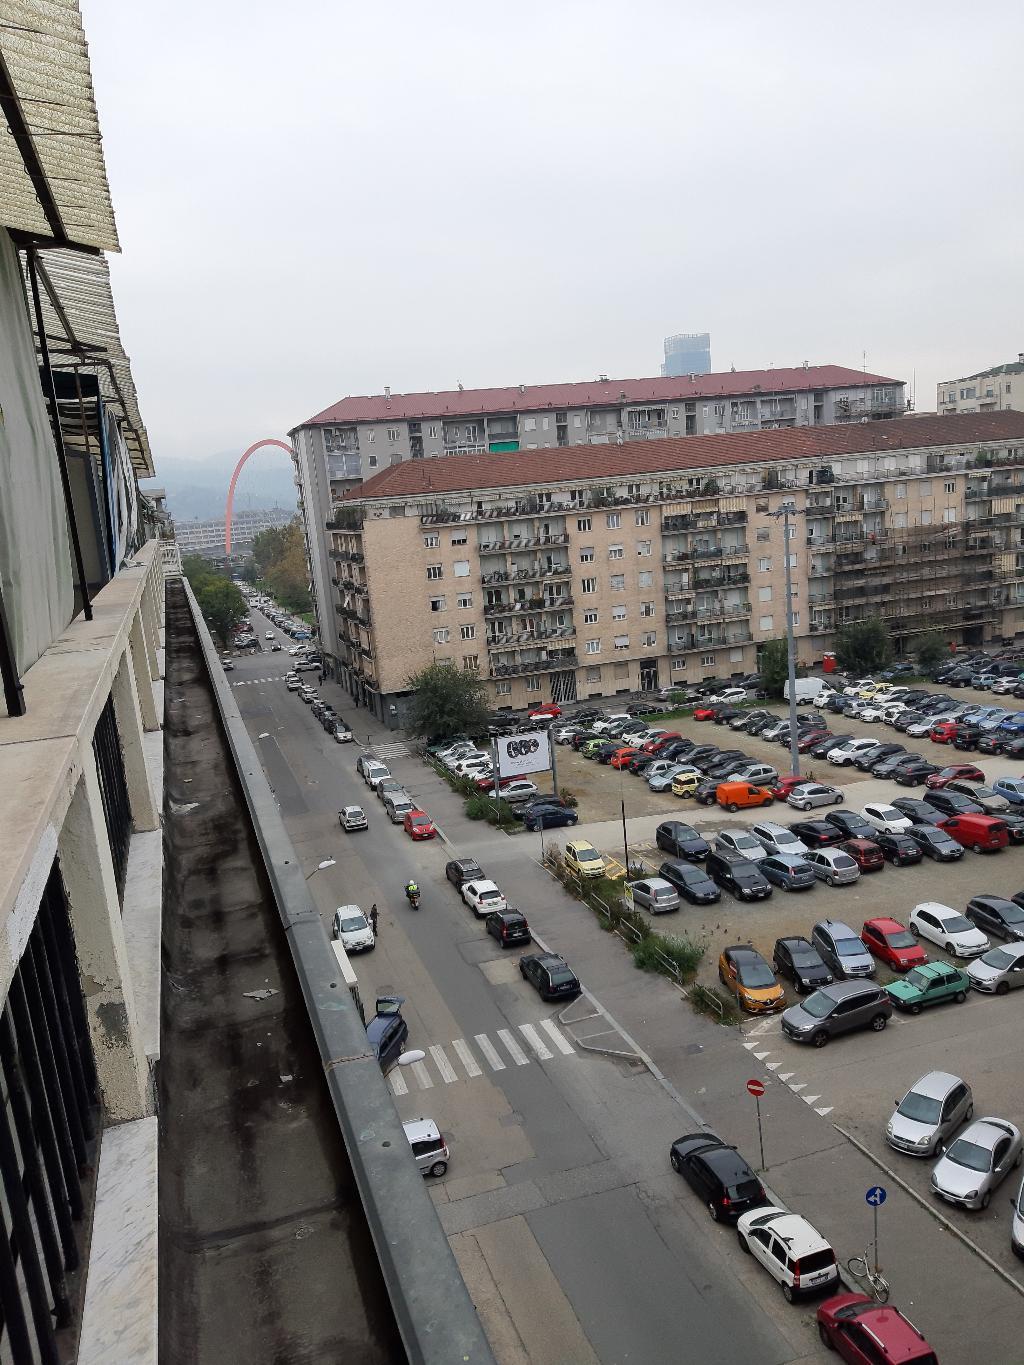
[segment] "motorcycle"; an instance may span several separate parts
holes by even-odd
[[[418,889],[414,890],[406,888],[406,896],[412,909],[418,910],[420,906],[420,893]]]

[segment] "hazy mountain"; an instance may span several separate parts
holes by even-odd
[[[139,482],[144,492],[147,487],[165,487],[169,510],[176,520],[202,519],[223,516],[229,483],[239,453],[235,451],[223,451],[198,460],[189,460],[171,457],[157,458],[157,474],[155,480]],[[257,452],[246,465],[239,478],[235,496],[235,508],[296,507],[297,493],[293,480],[293,466],[285,452],[270,448]]]

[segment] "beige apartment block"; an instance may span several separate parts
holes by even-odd
[[[391,724],[400,724],[412,674],[433,660],[480,672],[495,704],[519,707],[542,700],[576,700],[755,671],[761,644],[786,633],[785,555],[789,554],[798,658],[807,665],[822,658],[842,624],[877,614],[888,622],[898,650],[910,650],[919,635],[937,629],[953,643],[979,643],[1024,631],[1024,413],[1004,412],[813,430],[786,430],[634,443],[609,448],[408,462],[377,475],[337,505],[324,531],[333,598],[317,607],[338,620],[338,649],[327,663],[359,700]]]
[[[937,385],[936,411],[944,415],[1024,409],[1024,352],[1018,354],[1017,361],[996,366],[984,371],[957,379],[942,381]]]

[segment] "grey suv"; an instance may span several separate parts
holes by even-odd
[[[875,969],[875,960],[854,930],[844,922],[827,919],[814,924],[810,940],[838,978],[851,978],[873,976]]]
[[[838,981],[813,993],[783,1012],[781,1019],[783,1032],[793,1040],[823,1047],[833,1038],[844,1033],[867,1027],[879,1032],[883,1030],[892,1014],[892,1004],[886,992],[873,982],[855,981]]]

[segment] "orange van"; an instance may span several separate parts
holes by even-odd
[[[721,807],[732,812],[742,808],[765,806],[772,804],[774,800],[771,790],[743,781],[730,781],[718,784],[716,791],[716,800]]]

